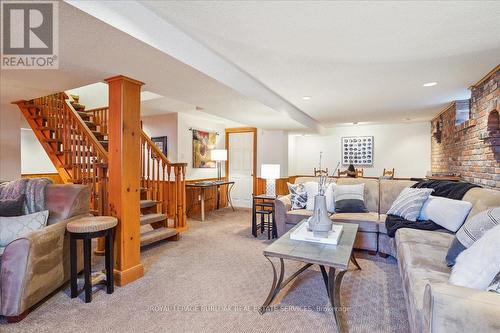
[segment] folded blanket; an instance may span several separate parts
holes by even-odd
[[[457,200],[462,200],[463,196],[472,188],[479,187],[481,186],[473,184],[466,182],[462,182],[439,180],[426,180],[415,183],[412,187],[415,188],[430,188],[434,189],[432,196],[446,197],[447,198]]]
[[[434,189],[432,195],[457,200],[461,200],[469,189],[481,186],[465,182],[459,182],[435,180],[425,180],[417,183],[412,186],[414,188],[430,188]],[[385,222],[388,236],[392,238],[394,237],[397,230],[401,228],[408,228],[424,230],[436,230],[444,228],[430,220],[426,221],[420,221],[412,222],[398,216],[392,215],[387,215]]]
[[[36,178],[32,179],[21,179],[1,184],[0,187],[0,199],[15,199],[24,194],[25,196],[25,214],[31,214],[45,210],[45,190],[47,185],[52,184],[51,180],[44,178]]]

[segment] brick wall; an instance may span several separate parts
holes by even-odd
[[[458,126],[455,126],[455,104],[452,105],[442,113],[432,120],[433,135],[431,148],[432,158],[432,172],[448,172],[459,173],[464,180],[484,186],[500,190],[500,132],[499,128],[500,94],[500,67],[498,66],[472,88],[471,105],[471,119]],[[441,122],[441,135],[435,133],[439,122]]]

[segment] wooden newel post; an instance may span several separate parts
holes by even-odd
[[[109,158],[109,184],[108,188],[109,198],[109,214],[118,218],[119,222],[116,228],[115,243],[116,254],[115,258],[116,262],[114,273],[117,285],[123,286],[143,276],[144,269],[140,259],[140,196],[141,158],[140,139],[141,135],[140,120],[140,94],[143,83],[124,76],[116,76],[105,80],[109,87],[109,147],[108,152]]]
[[[174,168],[175,184],[174,194],[175,208],[175,226],[178,231],[183,231],[187,230],[186,203],[185,175],[187,163],[176,163],[173,164]]]

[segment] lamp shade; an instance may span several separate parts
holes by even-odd
[[[211,160],[214,161],[226,161],[227,159],[227,150],[225,149],[215,149],[211,150]]]
[[[279,179],[280,177],[280,165],[278,164],[262,164],[261,167],[261,178],[266,179]]]

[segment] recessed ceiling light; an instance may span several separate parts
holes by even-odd
[[[428,83],[424,83],[423,86],[426,87],[431,87],[437,85],[437,82],[426,82]]]
[[[302,96],[302,100],[310,100],[311,98],[311,96]]]

